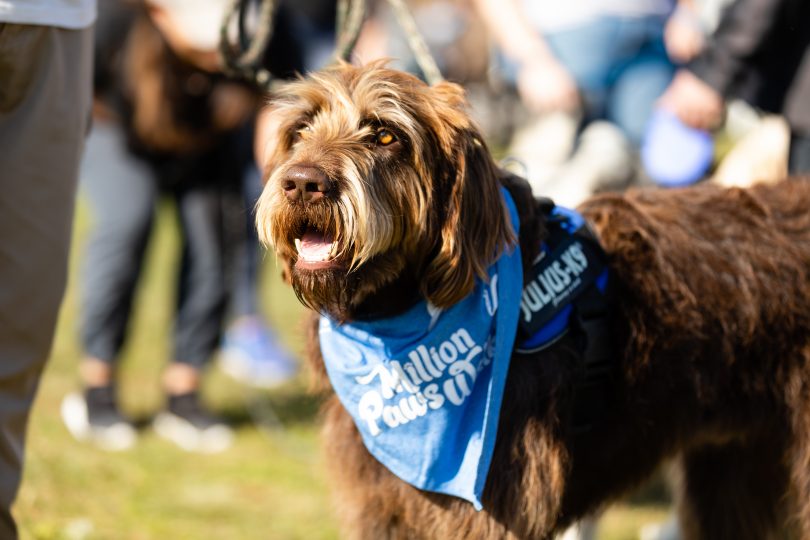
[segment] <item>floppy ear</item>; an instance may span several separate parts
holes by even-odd
[[[441,198],[434,203],[439,206],[440,240],[435,257],[428,265],[423,285],[425,297],[436,306],[446,308],[456,303],[473,291],[476,275],[484,280],[488,279],[487,269],[508,246],[513,244],[516,240],[501,193],[496,166],[485,144],[465,117],[464,129],[454,131],[449,153],[441,158],[447,161],[444,166],[445,188],[437,190],[436,196]]]

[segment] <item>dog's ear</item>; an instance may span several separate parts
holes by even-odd
[[[516,240],[500,190],[497,168],[483,140],[467,114],[463,91],[456,85],[445,83],[434,88],[441,125],[435,134],[444,153],[441,170],[435,174],[439,183],[436,191],[440,240],[435,257],[429,262],[423,284],[425,297],[436,306],[446,308],[456,303],[473,291],[476,275],[485,281],[488,277],[487,269],[500,254]]]

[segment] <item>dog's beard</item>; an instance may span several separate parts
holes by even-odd
[[[395,312],[386,294],[386,302],[373,302],[374,306],[363,304],[387,286],[396,283],[412,283],[412,279],[402,279],[409,273],[406,258],[402,255],[391,252],[375,258],[355,271],[347,272],[341,268],[331,268],[312,271],[299,269],[293,265],[291,272],[291,282],[296,295],[302,303],[315,310],[342,322],[351,318],[376,316]],[[416,288],[396,292],[408,298],[416,298]],[[362,312],[357,311],[363,305]]]

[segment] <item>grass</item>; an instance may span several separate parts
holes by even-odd
[[[306,395],[302,379],[270,392],[247,391],[212,368],[205,382],[205,399],[236,426],[236,444],[224,453],[210,456],[189,454],[156,437],[147,426],[149,418],[161,408],[163,399],[158,381],[169,352],[174,276],[178,240],[171,207],[161,208],[135,306],[128,345],[122,355],[120,380],[123,409],[145,426],[134,450],[111,454],[73,440],[60,422],[59,408],[62,397],[77,388],[77,365],[81,354],[78,338],[78,271],[90,220],[80,207],[75,227],[70,282],[62,309],[52,354],[31,417],[24,481],[14,510],[23,539],[53,540],[242,539],[314,540],[339,538],[324,479],[329,464],[321,462],[317,438],[317,403]],[[288,347],[301,354],[300,306],[291,291],[279,281],[276,267],[270,255],[262,283],[264,313],[277,328]],[[599,540],[636,539],[639,525],[666,518],[666,507],[656,500],[649,504],[617,505],[605,515],[600,529]],[[273,420],[276,413],[283,427]]]

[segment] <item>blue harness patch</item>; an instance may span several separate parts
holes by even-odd
[[[602,250],[590,232],[584,218],[576,211],[555,205],[549,213],[547,224],[550,237],[541,245],[541,252],[534,262],[530,277],[524,286],[521,299],[521,309],[519,323],[525,337],[516,350],[520,353],[537,352],[550,346],[568,332],[575,302],[583,292],[593,285],[604,295],[608,281],[608,271]]]

